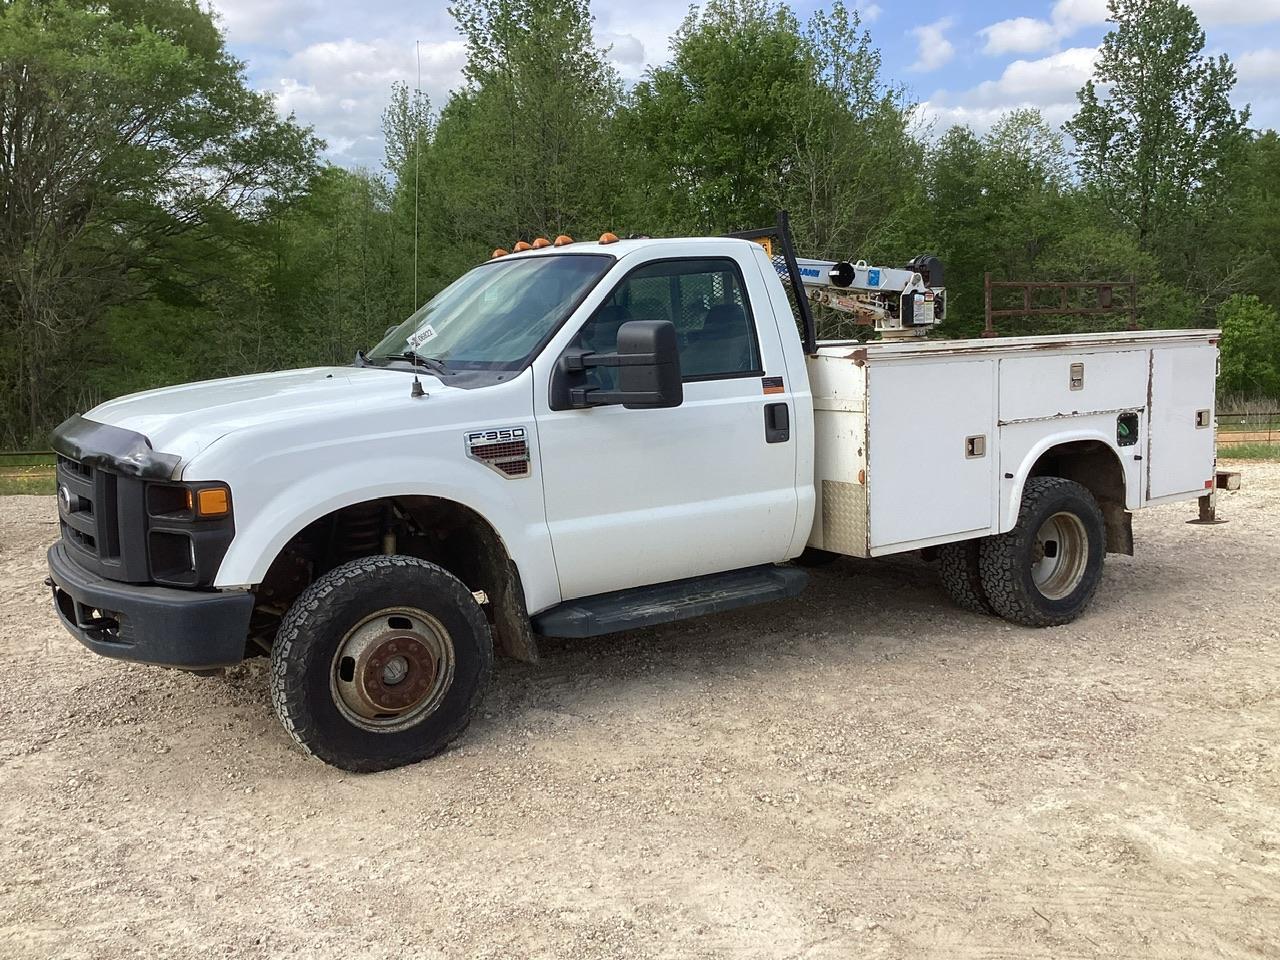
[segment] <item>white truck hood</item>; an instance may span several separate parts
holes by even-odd
[[[384,405],[389,398],[407,396],[413,379],[406,371],[371,367],[314,367],[185,384],[127,395],[96,406],[84,415],[90,420],[134,431],[147,437],[154,451],[178,455],[184,464],[221,437],[238,430],[268,423],[277,424],[295,415],[313,417],[329,412],[352,411],[363,407]],[[438,379],[420,371],[424,388],[433,394],[448,390]]]

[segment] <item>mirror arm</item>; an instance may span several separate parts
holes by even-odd
[[[597,353],[589,351],[567,352],[562,359],[566,372],[581,372],[588,368],[605,367],[641,366],[655,364],[659,358],[654,354],[636,354],[620,355],[616,353]]]
[[[643,392],[627,393],[601,390],[599,387],[571,387],[569,393],[570,403],[575,408],[585,408],[609,405],[658,403],[662,398],[657,392]]]

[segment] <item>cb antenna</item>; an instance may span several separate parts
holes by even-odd
[[[419,146],[421,121],[418,115],[421,101],[421,70],[420,41],[415,40],[416,76],[415,96],[411,116],[414,127],[414,255],[414,293],[413,310],[416,311],[420,305],[419,294],[419,207],[420,199],[419,184],[420,180],[419,167]]]

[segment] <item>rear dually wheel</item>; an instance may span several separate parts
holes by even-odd
[[[1030,626],[1051,626],[1072,622],[1087,608],[1100,582],[1105,554],[1105,527],[1101,510],[1091,493],[1079,483],[1055,477],[1032,477],[1026,482],[1018,520],[1012,531],[980,540],[979,567],[982,587],[993,610],[1008,621]]]

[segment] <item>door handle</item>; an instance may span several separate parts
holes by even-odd
[[[769,403],[764,406],[765,433],[766,443],[776,443],[788,441],[790,436],[789,405],[785,402]]]

